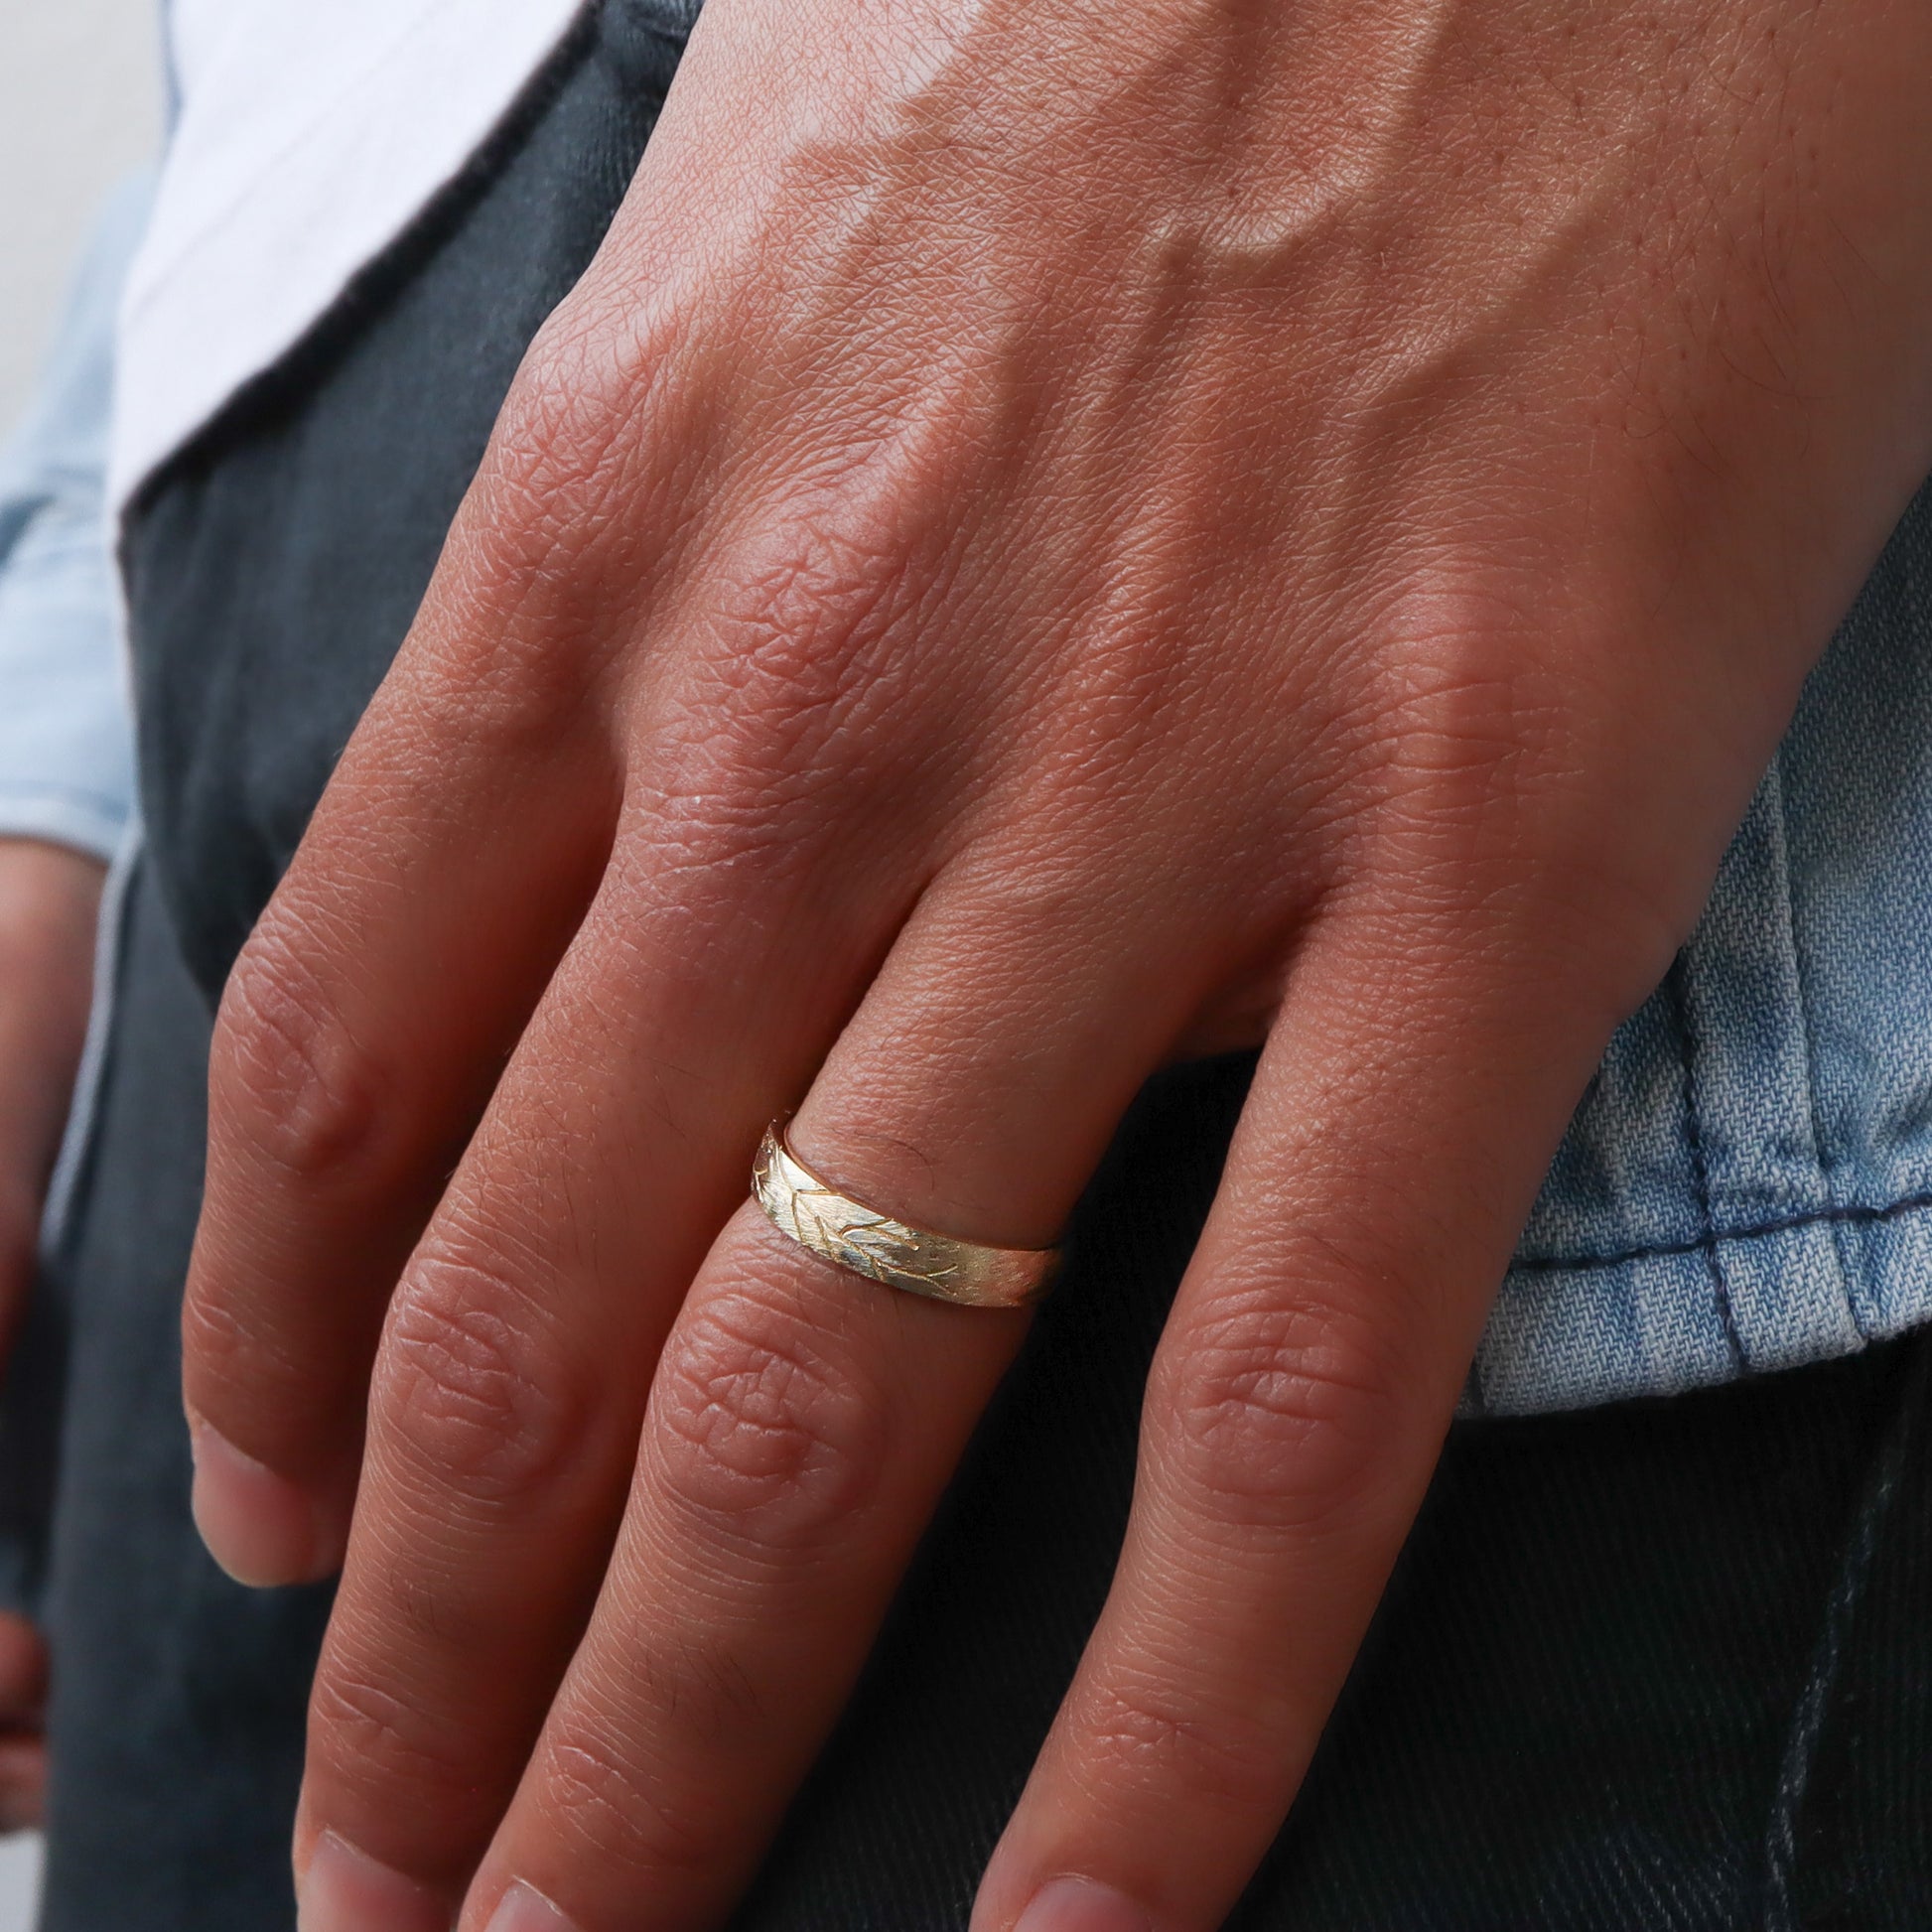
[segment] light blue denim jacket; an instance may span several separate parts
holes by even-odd
[[[1797,718],[1725,861],[1710,905],[1663,987],[1618,1033],[1552,1168],[1480,1348],[1463,1407],[1468,1413],[1525,1413],[1684,1389],[1841,1354],[1932,1317],[1932,485],[1914,504],[1806,692]],[[33,831],[104,853],[130,812],[130,750],[122,710],[115,600],[100,507],[115,289],[142,215],[138,188],[116,200],[89,258],[41,404],[8,458],[0,490],[0,830]]]
[[[152,184],[145,176],[125,182],[105,206],[72,289],[35,402],[0,458],[0,834],[37,836],[109,858],[121,840],[132,806],[132,754],[103,495],[115,315],[127,263],[142,231]]]

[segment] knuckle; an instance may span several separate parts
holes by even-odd
[[[870,623],[892,608],[905,562],[889,529],[870,529],[850,508],[837,521],[809,510],[787,516],[736,559],[723,598],[721,616],[731,646],[719,668],[748,692],[778,699],[797,715],[845,696]]]
[[[210,1108],[216,1124],[297,1181],[321,1181],[367,1165],[388,1147],[393,1082],[377,1059],[356,1044],[322,977],[306,959],[306,936],[287,914],[272,909],[240,956],[224,990],[215,1031],[210,1071]]]
[[[759,1547],[794,1551],[821,1543],[836,1526],[864,1508],[875,1486],[883,1454],[883,1424],[862,1391],[841,1375],[827,1353],[826,1339],[802,1314],[753,1293],[742,1293],[709,1306],[690,1322],[661,1373],[654,1397],[653,1452],[661,1480],[678,1507],[714,1531]]]
[[[842,451],[821,451],[816,474],[773,504],[759,531],[735,543],[714,581],[695,661],[698,679],[693,718],[750,767],[794,781],[827,765],[895,770],[918,756],[881,721],[905,715],[904,701],[917,676],[922,690],[948,674],[943,658],[895,648],[921,602],[937,594],[946,573],[928,503],[934,499],[932,437],[916,427],[885,430]]]
[[[585,1407],[568,1385],[568,1369],[539,1333],[528,1302],[484,1267],[446,1256],[420,1260],[398,1295],[378,1366],[371,1428],[380,1447],[400,1451],[412,1471],[476,1508],[496,1513],[543,1489],[573,1458],[581,1440]]]
[[[905,837],[904,800],[924,794],[934,757],[948,756],[921,726],[921,711],[905,703],[906,652],[887,649],[917,573],[892,530],[892,512],[805,504],[776,509],[767,528],[736,545],[708,580],[704,600],[649,710],[652,735],[647,758],[637,759],[638,791],[656,832],[698,877],[720,881],[791,875],[837,836],[871,848]]]
[[[569,320],[567,303],[541,329],[526,351],[501,408],[480,476],[477,531],[489,545],[483,555],[503,572],[506,582],[541,583],[562,557],[576,557],[590,531],[609,529],[609,517],[585,513],[602,511],[622,466],[627,425],[644,413],[650,388],[650,363],[628,367],[634,386],[625,390],[609,336]]]
[[[595,1720],[576,1712],[554,1716],[543,1768],[551,1816],[567,1824],[574,1849],[636,1879],[674,1875],[700,1877],[715,1871],[723,1848],[721,1823],[732,1811],[717,1804],[713,1793],[697,1793],[687,1781],[657,1779],[641,1774],[630,1753]]]
[[[1403,587],[1379,613],[1374,632],[1381,641],[1369,762],[1389,834],[1464,855],[1487,848],[1470,834],[1525,836],[1562,825],[1568,833],[1579,779],[1617,749],[1598,740],[1610,721],[1632,714],[1626,694],[1601,686],[1630,655],[1564,648],[1585,621],[1519,574],[1480,557],[1436,565]]]
[[[475,1740],[464,1725],[438,1722],[421,1700],[384,1685],[365,1672],[346,1669],[337,1659],[319,1671],[310,1700],[310,1770],[325,1770],[334,1781],[364,1790],[406,1790],[417,1793],[468,1789],[476,1784]]]
[[[1180,1472],[1204,1505],[1237,1521],[1306,1530],[1350,1511],[1382,1468],[1401,1380],[1395,1351],[1378,1316],[1337,1299],[1304,1298],[1220,1309],[1191,1325],[1174,1360],[1158,1378],[1158,1400]]]
[[[691,404],[689,385],[680,383],[673,353],[680,332],[689,326],[688,309],[659,288],[641,292],[634,284],[601,287],[595,270],[547,316],[524,352],[500,412],[490,454],[492,467],[521,463],[539,466],[541,484],[596,494],[621,467],[631,449],[654,441],[653,430],[681,399]],[[531,492],[541,502],[546,489]]]
[[[185,1394],[193,1409],[215,1425],[221,1434],[257,1449],[260,1446],[248,1428],[253,1403],[268,1375],[283,1376],[293,1367],[258,1320],[249,1321],[247,1305],[231,1294],[192,1275],[183,1298],[182,1320]]]
[[[1164,1686],[1173,1673],[1115,1671],[1108,1679],[1083,1688],[1080,1707],[1080,1737],[1086,1761],[1102,1785],[1183,1789],[1193,1798],[1237,1812],[1270,1811],[1278,1806],[1291,1776],[1291,1745],[1249,1716],[1192,1705]]]
[[[673,348],[686,320],[678,304],[608,288],[600,295],[587,278],[546,320],[525,351],[499,412],[474,493],[457,522],[466,544],[475,539],[487,582],[543,599],[562,565],[577,574],[577,595],[632,582],[654,559],[653,529],[672,542],[681,518],[646,514],[657,486],[677,475],[666,454],[681,450],[688,459],[708,441],[703,393],[680,379]]]

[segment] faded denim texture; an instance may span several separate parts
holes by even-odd
[[[108,859],[119,842],[131,808],[133,760],[103,497],[115,316],[126,267],[142,231],[153,184],[145,174],[126,183],[109,199],[73,287],[34,406],[0,459],[0,834],[46,838]]]
[[[1662,988],[1619,1032],[1556,1159],[1481,1345],[1466,1407],[1495,1414],[1553,1409],[1682,1389],[1840,1355],[1932,1318],[1932,483],[1915,499],[1804,694],[1798,714],[1725,858],[1706,912]]]

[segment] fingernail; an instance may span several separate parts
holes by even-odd
[[[577,1924],[548,1898],[520,1879],[501,1898],[487,1923],[485,1932],[578,1932]]]
[[[333,1567],[325,1551],[316,1512],[303,1490],[237,1449],[206,1423],[191,1421],[194,1475],[191,1506],[198,1531],[213,1560],[235,1581],[255,1587],[311,1581]]]
[[[1140,1907],[1110,1887],[1079,1877],[1061,1877],[1050,1880],[1031,1899],[1014,1932],[1152,1932],[1151,1921]]]
[[[453,1914],[431,1889],[374,1861],[331,1832],[319,1836],[298,1885],[297,1932],[450,1932]]]

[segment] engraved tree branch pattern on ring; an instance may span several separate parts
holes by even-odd
[[[803,1166],[774,1129],[766,1131],[753,1170],[753,1195],[778,1231],[820,1258],[866,1279],[908,1293],[974,1307],[1021,1307],[1040,1299],[1057,1259],[1057,1250],[1007,1249],[969,1241],[902,1222],[844,1194]]]

